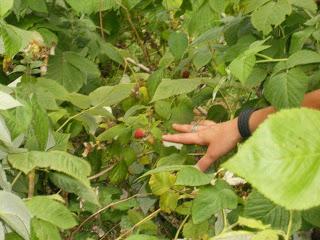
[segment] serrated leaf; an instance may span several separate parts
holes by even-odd
[[[273,203],[273,202],[266,198],[261,194],[254,190],[249,196],[245,205],[243,213],[243,216],[249,218],[253,218],[261,221],[265,224],[270,224],[273,229],[279,229],[287,232],[288,224],[289,226],[290,212],[282,207]],[[294,232],[300,228],[301,218],[299,214],[294,214],[293,219],[292,232]]]
[[[23,201],[17,196],[9,192],[4,191],[0,191],[0,219],[3,221],[13,230],[26,240],[28,240],[30,236],[30,227],[31,217],[29,212]]]
[[[0,5],[0,18],[3,18],[9,10],[13,7],[14,1],[15,0],[1,0]]]
[[[270,101],[277,109],[295,107],[299,107],[303,99],[304,95],[308,88],[309,79],[302,70],[297,68],[290,69],[286,72],[280,73],[268,79],[265,85],[264,94],[268,101]]]
[[[309,39],[311,35],[314,31],[314,29],[310,27],[311,28],[302,29],[304,30],[296,32],[291,36],[290,49],[290,54],[292,54],[302,49],[307,40]]]
[[[191,92],[195,90],[201,83],[202,85],[202,80],[200,79],[181,79],[175,80],[167,79],[163,79],[157,89],[153,97],[152,102],[153,102],[169,98],[176,95],[179,95]]]
[[[224,233],[221,234],[210,239],[211,240],[252,240],[253,236],[254,238],[254,233],[246,231],[242,231],[238,230],[240,231],[232,231]]]
[[[264,230],[270,227],[268,226],[263,224],[261,221],[254,219],[242,217],[240,216],[238,220],[238,224],[242,226],[245,226],[251,228],[260,230]]]
[[[219,211],[225,209],[232,209],[236,208],[238,201],[237,196],[228,186],[225,182],[219,181],[213,186],[202,187],[193,202],[192,211],[192,217],[193,223],[197,224],[202,222],[208,219]]]
[[[120,102],[126,98],[129,97],[132,91],[134,85],[132,84],[117,84],[119,85],[111,86],[105,86],[101,87],[90,93],[89,98],[90,96],[91,104],[94,106],[100,105],[103,106],[111,106]]]
[[[91,170],[90,166],[88,162],[80,158],[67,153],[66,152],[56,151],[44,152],[33,151],[29,152],[16,154],[9,154],[8,159],[9,163],[15,168],[20,170],[26,174],[27,174],[32,170],[36,168],[46,168],[57,171],[62,172],[75,178],[82,182],[84,185],[89,186],[89,182],[87,178],[90,174]]]
[[[276,203],[288,209],[294,209],[298,210],[307,209],[315,206],[320,205],[320,192],[317,191],[320,181],[320,171],[318,157],[320,153],[320,112],[308,109],[294,109],[290,110],[284,110],[271,116],[258,128],[250,139],[242,146],[237,154],[222,166],[244,178],[254,186],[257,190]]]
[[[22,106],[22,104],[11,96],[10,94],[0,91],[0,110],[6,110],[14,108],[21,106]]]
[[[165,212],[170,213],[176,209],[179,198],[180,195],[177,193],[172,191],[168,191],[160,196],[160,200],[159,203],[161,210]]]
[[[48,197],[49,196],[36,196],[26,201],[26,204],[29,210],[33,216],[37,218],[48,222],[62,229],[69,229],[77,225],[77,222],[71,212],[70,210],[61,203]]]
[[[188,38],[186,34],[181,32],[174,32],[170,34],[168,41],[169,48],[171,52],[176,59],[181,59],[183,56],[188,46]]]
[[[186,167],[188,167],[188,165],[169,165],[171,166],[164,165],[166,166],[161,166],[151,170],[147,172],[138,178],[140,179],[144,177],[149,176],[149,175],[163,172],[168,172],[177,171],[182,169]]]
[[[193,166],[189,166],[182,169],[177,173],[177,177],[175,185],[192,186],[199,186],[206,185],[210,183],[212,179],[212,176],[209,175],[202,172],[197,168]]]
[[[6,143],[11,143],[11,135],[9,130],[2,116],[0,116],[0,141],[2,141]]]
[[[42,0],[27,0],[29,8],[33,10],[34,11],[42,13],[48,13],[48,9],[46,3],[46,1]]]
[[[46,239],[55,240],[61,240],[61,237],[58,228],[52,224],[48,222],[35,218],[33,218],[32,221],[31,225],[32,227],[32,240],[48,240]]]
[[[313,208],[303,211],[302,215],[304,220],[305,220],[315,226],[320,227],[320,206]]]
[[[257,29],[263,32],[264,35],[266,35],[272,31],[272,26],[277,26],[279,25],[285,20],[286,16],[291,14],[292,10],[291,6],[288,2],[288,0],[279,0],[276,2],[272,1],[260,7],[256,10],[253,13],[251,19],[253,26]]]
[[[316,13],[317,9],[317,5],[315,1],[313,0],[302,0],[304,1],[298,0],[289,0],[290,3],[296,6],[307,10],[313,12],[311,13]]]
[[[204,236],[207,236],[209,230],[209,226],[208,221],[204,221],[204,222],[198,224],[194,224],[191,219],[184,225],[183,230],[183,235],[185,238],[192,239],[203,239]]]
[[[175,175],[173,175],[167,172],[160,172],[162,173],[157,173],[152,175],[149,181],[149,185],[153,193],[154,194],[160,196],[165,193],[169,191],[169,190],[175,183],[176,178]]]
[[[86,185],[79,181],[74,178],[68,176],[64,174],[58,173],[50,173],[49,177],[52,182],[58,187],[65,191],[65,192],[72,193],[76,194],[84,200],[91,203],[95,204],[99,206],[99,202],[97,196],[97,195],[91,187]]]
[[[246,81],[251,74],[255,65],[256,61],[256,58],[254,54],[248,55],[244,55],[246,54],[238,56],[235,60],[234,59],[231,63],[229,67],[232,74],[236,77],[244,84],[246,83]]]
[[[244,9],[246,14],[252,12],[262,6],[266,3],[272,1],[270,0],[244,0],[243,3]]]
[[[78,69],[83,72],[88,76],[89,75],[93,77],[98,77],[100,76],[100,72],[96,64],[84,57],[74,52],[64,52],[64,56],[66,61]]]
[[[287,68],[292,68],[299,65],[303,65],[307,64],[318,63],[320,62],[320,54],[316,52],[309,50],[303,50],[296,52],[289,57],[287,63]]]

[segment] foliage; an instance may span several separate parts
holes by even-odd
[[[181,237],[192,239],[288,239],[300,230],[307,230],[320,225],[319,212],[319,130],[320,114],[312,110],[291,108],[299,107],[305,93],[319,87],[320,37],[318,6],[314,0],[89,0],[0,0],[0,11],[0,157],[0,239],[28,239],[35,240],[54,239],[177,239]],[[207,173],[203,173],[193,166],[205,150],[201,147],[166,143],[161,141],[162,134],[172,132],[171,124],[206,119],[222,122],[236,117],[240,110],[247,107],[263,107],[271,104],[281,111],[269,118],[247,142],[239,145],[239,149],[220,159]],[[246,179],[249,183],[233,175],[229,170]]]

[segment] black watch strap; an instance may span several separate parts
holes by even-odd
[[[243,139],[246,139],[250,137],[251,136],[251,132],[249,126],[249,121],[251,114],[257,110],[257,109],[248,108],[241,112],[238,117],[238,129],[240,134]]]

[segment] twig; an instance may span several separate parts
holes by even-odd
[[[137,223],[132,227],[128,230],[119,236],[116,240],[120,240],[127,236],[130,233],[137,227],[149,220],[156,216],[161,210],[162,209],[159,209],[155,211]]]
[[[179,227],[175,235],[175,236],[174,240],[177,240],[182,229],[182,228],[188,219],[190,215],[187,215],[182,222]]]
[[[99,210],[88,217],[83,221],[81,223],[74,231],[73,230],[69,238],[69,240],[73,240],[73,236],[78,232],[79,232],[84,225],[85,224],[96,216],[100,214],[102,212],[120,203],[126,202],[127,201],[136,197],[142,197],[147,195],[145,194],[137,194],[128,198],[114,202],[100,209]]]
[[[87,179],[92,180],[96,179],[102,176],[113,169],[114,165],[113,165],[109,167],[94,175],[89,177],[89,178]]]
[[[208,113],[203,107],[199,106],[196,108],[199,112],[200,111],[201,114],[205,116],[209,115],[208,114]]]
[[[255,62],[258,63],[262,63],[275,62],[280,62],[289,60],[286,58],[282,58],[284,59],[271,59],[259,60]]]
[[[148,73],[152,73],[151,72],[150,68],[147,67],[142,64],[135,62],[135,60],[132,60],[134,59],[127,57],[129,58],[125,58],[126,61],[138,67],[142,70]]]
[[[126,14],[127,18],[127,19],[132,30],[133,31],[137,41],[141,48],[143,52],[145,58],[148,64],[150,64],[151,63],[150,58],[148,51],[140,37],[140,36],[132,21],[129,10],[121,3],[118,1],[116,2],[120,5],[119,6],[123,8]]]

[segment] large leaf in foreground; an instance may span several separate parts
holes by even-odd
[[[80,181],[86,185],[90,185],[87,177],[90,174],[91,170],[89,163],[82,159],[71,155],[65,152],[59,151],[42,152],[36,151],[29,152],[16,154],[10,154],[8,157],[10,164],[15,168],[21,171],[26,174],[32,170],[36,168],[47,168],[61,172],[71,176]]]
[[[30,223],[31,217],[29,212],[27,208],[21,199],[17,196],[9,192],[4,191],[0,191],[0,219],[5,222],[8,226],[22,237],[25,239],[29,239],[30,233]]]
[[[237,154],[222,166],[243,177],[262,193],[277,204],[285,207],[288,209],[296,209],[298,210],[311,208],[320,204],[320,192],[318,191],[320,182],[320,112],[308,109],[294,109],[283,111],[275,114],[259,127],[252,137],[242,146]]]
[[[77,222],[71,212],[61,203],[47,196],[36,196],[27,201],[26,204],[28,208],[33,216],[50,223],[62,229],[68,229],[73,227],[77,225]]]

